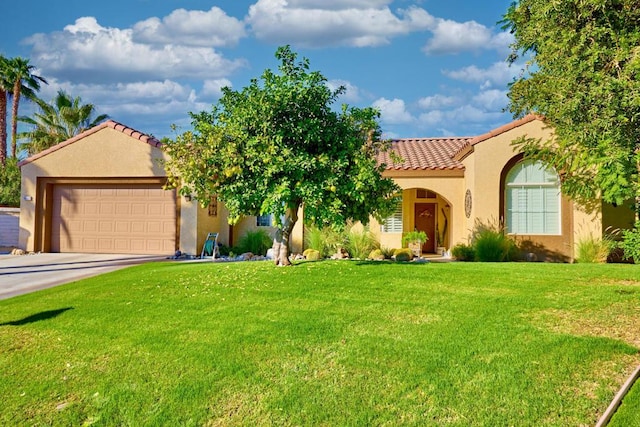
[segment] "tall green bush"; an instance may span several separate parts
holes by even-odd
[[[359,228],[361,227],[352,226],[346,234],[345,243],[344,247],[352,258],[366,259],[373,249],[379,249],[379,242],[374,234],[370,231],[369,227]]]
[[[581,263],[606,263],[609,255],[616,245],[616,243],[608,234],[603,237],[596,237],[591,234],[579,239],[576,245],[576,262]]]
[[[272,239],[266,231],[261,229],[249,231],[241,237],[235,250],[242,253],[246,252],[250,252],[256,255],[266,255],[268,249],[272,247]]]
[[[339,232],[329,227],[324,227],[320,228],[314,225],[305,226],[305,244],[306,248],[314,249],[318,251],[323,259],[336,252],[337,246],[341,245],[343,239]]]
[[[6,165],[3,167],[0,163],[0,206],[19,207],[20,203],[21,183],[21,178],[20,169],[17,165],[18,161],[14,158],[6,158]]]
[[[474,261],[475,257],[475,252],[474,248],[470,245],[460,243],[456,245],[452,248],[452,255],[456,260],[461,261]]]
[[[632,258],[636,264],[640,263],[640,221],[636,221],[634,229],[630,230],[622,230],[622,240],[619,245],[623,249],[625,258]]]
[[[503,262],[516,260],[518,256],[518,249],[514,241],[505,234],[503,228],[495,225],[477,222],[472,236],[472,245],[475,251],[475,260],[482,262]]]

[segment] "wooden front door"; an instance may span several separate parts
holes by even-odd
[[[435,233],[436,227],[436,203],[416,203],[414,209],[415,216],[414,223],[415,229],[419,231],[424,231],[427,235],[428,239],[423,246],[422,251],[426,253],[435,253],[436,249],[436,237]]]

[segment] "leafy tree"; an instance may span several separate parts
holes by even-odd
[[[388,142],[380,140],[379,114],[375,109],[343,106],[339,112],[330,108],[345,88],[332,91],[327,86],[325,77],[317,71],[310,72],[308,59],[297,61],[297,55],[286,45],[277,49],[276,58],[281,62],[278,74],[269,69],[239,92],[225,87],[222,97],[211,112],[191,113],[194,130],[183,133],[165,147],[171,159],[168,164],[171,185],[181,186],[181,194],[195,194],[198,199],[206,202],[214,193],[226,204],[232,224],[243,215],[274,214],[277,230],[274,242],[277,265],[289,265],[288,248],[291,232],[298,218],[298,209],[304,205],[305,218],[315,224],[345,224],[349,218],[367,223],[370,215],[387,217],[395,208],[397,187],[392,180],[380,177],[384,167],[376,163],[376,154],[389,148]]]
[[[25,96],[29,99],[36,99],[35,93],[40,89],[40,83],[48,84],[46,80],[42,77],[34,74],[35,66],[29,64],[29,60],[21,57],[16,57],[8,60],[7,73],[6,77],[12,85],[12,99],[11,156],[15,158],[17,153],[17,134],[18,112],[21,96]]]
[[[518,142],[528,155],[546,162],[560,172],[563,191],[584,204],[601,196],[604,201],[619,204],[640,196],[640,11],[637,0],[519,0],[511,5],[504,17],[503,25],[516,36],[510,61],[523,57],[528,59],[527,67],[522,75],[512,83],[509,90],[510,109],[517,117],[531,112],[542,115],[545,121],[554,131],[554,138],[550,141],[523,139]]]
[[[7,113],[7,93],[10,89],[11,85],[7,77],[8,75],[8,60],[4,56],[0,55],[0,167],[4,167],[6,163],[7,153],[7,125],[6,121]]]
[[[18,134],[18,139],[28,139],[28,142],[21,144],[26,150],[30,156],[68,139],[93,127],[109,117],[105,113],[94,118],[95,108],[94,104],[83,104],[80,97],[73,98],[65,92],[60,90],[50,104],[39,99],[35,100],[40,110],[31,117],[20,117],[19,120],[32,126],[31,130]]]
[[[20,203],[21,185],[21,180],[20,169],[17,164],[18,160],[15,158],[7,158],[4,167],[0,167],[0,206],[4,206],[19,207]]]

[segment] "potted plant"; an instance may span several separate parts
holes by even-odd
[[[403,235],[402,242],[403,246],[406,245],[412,252],[415,256],[420,257],[422,253],[422,246],[428,239],[427,234],[423,231],[413,230],[415,231],[407,232]]]

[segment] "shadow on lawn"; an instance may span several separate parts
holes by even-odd
[[[40,312],[26,317],[22,319],[8,322],[0,323],[0,326],[20,326],[40,321],[47,320],[54,318],[67,311],[73,309],[73,307],[60,308],[62,309],[51,310]]]

